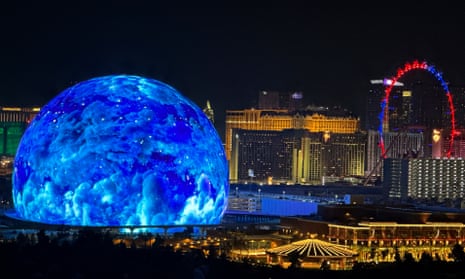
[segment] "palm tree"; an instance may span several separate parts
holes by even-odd
[[[463,247],[458,243],[454,245],[452,249],[452,255],[454,259],[455,262],[465,262],[465,256],[464,247]]]

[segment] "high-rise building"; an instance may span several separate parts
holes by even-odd
[[[386,159],[384,165],[384,179],[383,183],[388,190],[390,198],[405,199],[409,198],[419,200],[436,200],[440,201],[461,199],[465,198],[465,160],[460,158],[458,159],[443,159],[418,158],[414,159]]]
[[[456,158],[464,158],[465,160],[465,128],[457,130],[457,133],[454,139],[454,147],[452,152],[455,159]],[[450,144],[446,144],[444,147],[444,150],[450,150],[448,149],[450,145]],[[446,143],[448,143],[447,140]]]
[[[385,97],[385,91],[388,85],[389,85],[393,82],[388,79],[379,79],[375,80],[370,80],[370,84],[369,91],[367,96],[365,120],[364,126],[367,131],[372,130],[377,131],[380,125],[380,121],[379,117],[381,110],[381,105],[382,101]],[[402,96],[402,89],[404,84],[400,82],[396,82],[391,93],[390,101],[392,99],[398,100],[398,96]],[[391,105],[391,110],[395,107]]]
[[[434,130],[442,130],[444,134],[450,134],[451,128],[451,115],[447,97],[441,85],[437,81],[437,80],[428,73],[422,72],[414,72],[417,75],[409,76],[406,82],[406,86],[412,93],[412,106],[413,116],[409,125],[414,126],[419,126],[423,127],[423,133],[426,135],[424,145],[424,158],[432,158],[432,135]]]
[[[415,159],[409,161],[409,196],[419,199],[436,199],[441,201],[445,199],[456,199],[465,197],[465,159]]]
[[[292,170],[292,175],[290,183],[315,184],[319,184],[325,174],[323,163],[325,158],[324,154],[323,141],[324,137],[322,132],[310,132],[306,131],[300,135],[299,143],[293,151]]]
[[[365,163],[366,161],[365,170],[366,171],[365,176],[369,178],[374,177],[375,178],[381,176],[382,162],[380,146],[379,147],[380,141],[380,135],[378,131],[374,130],[365,131],[367,134],[366,151]]]
[[[448,104],[448,100],[442,87],[436,80],[432,81],[429,81],[425,78],[421,79],[416,79],[407,84],[407,87],[411,90],[412,94],[413,115],[412,119],[413,121],[412,125],[418,125],[425,126],[431,129],[438,128],[450,128],[451,123],[450,118],[450,110]]]
[[[333,134],[338,133],[350,134],[359,131],[359,127],[360,119],[351,115],[347,111],[346,115],[332,115],[330,109],[323,110],[316,112],[317,111],[308,110],[291,113],[287,110],[267,110],[248,109],[244,110],[226,110],[225,144],[225,148],[227,159],[231,160],[233,129],[238,129],[264,131],[282,131],[286,129],[303,129],[312,132],[329,132]]]
[[[258,181],[268,183],[277,182],[287,182],[292,180],[292,176],[294,155],[294,150],[300,148],[300,143],[302,130],[280,131],[262,131],[254,130],[234,129],[232,156],[230,162],[230,181]]]
[[[367,136],[366,133],[359,132],[348,134],[333,134],[325,132],[322,138],[322,164],[324,176],[336,177],[355,176],[365,176],[365,160]]]
[[[258,105],[258,109],[265,110],[283,109],[288,110],[292,112],[297,111],[303,109],[303,93],[298,91],[294,92],[283,92],[263,90],[259,92]]]
[[[412,125],[413,121],[412,96],[412,91],[408,90],[403,90],[398,94],[391,94],[391,100],[389,101],[390,105],[389,114],[389,131],[401,131],[406,128]],[[398,93],[397,91],[393,93]]]
[[[437,133],[436,137],[440,136],[439,141],[437,143],[433,141],[432,146],[433,150],[433,154],[432,158],[443,158],[448,157],[448,152],[450,151],[451,158],[465,158],[465,131],[465,128],[456,129],[453,142],[453,146],[451,149],[451,136],[449,132],[445,133],[445,130],[433,130],[433,138],[435,133]],[[436,148],[436,150],[433,149]]]
[[[15,107],[0,107],[0,151],[0,155],[10,156],[14,156],[22,136],[27,127],[32,120],[37,114],[40,110],[40,108],[33,107],[29,108]]]
[[[280,99],[280,93],[276,91],[273,91],[263,90],[259,92],[258,105],[258,109],[277,109],[282,108],[283,105],[281,104]]]
[[[395,85],[390,93],[387,109],[384,113],[386,121],[383,122],[383,142],[386,153],[381,155],[379,145],[381,140],[376,132],[369,131],[381,129],[379,117],[380,107],[376,110],[377,99],[384,98],[386,86],[389,85],[389,80],[372,80],[368,100],[366,126],[368,130],[367,155],[367,176],[378,176],[383,174],[383,158],[444,158],[449,151],[451,126],[451,114],[448,99],[441,84],[429,73],[424,71],[413,71],[401,79],[402,83]],[[458,136],[452,149],[452,157],[460,153]],[[458,110],[456,106],[456,128],[460,127],[457,123],[464,120],[457,121]],[[455,105],[461,97],[453,98]],[[454,88],[455,92],[460,92],[459,88]]]
[[[385,149],[385,154],[381,154],[380,143],[380,135],[378,131],[371,130],[367,131],[366,156],[366,165],[365,167],[366,171],[365,175],[369,178],[373,178],[382,176],[384,159],[387,158],[396,158],[400,159],[405,158],[411,158],[424,157],[424,140],[425,134],[414,129],[412,130],[406,130],[395,132],[387,132],[383,134]]]
[[[209,120],[213,123],[214,123],[214,110],[212,108],[209,100],[207,100],[206,105],[203,109],[203,111]]]
[[[409,160],[400,158],[388,158],[384,160],[383,167],[383,184],[386,190],[388,197],[397,199],[404,200],[408,198],[408,190]]]
[[[453,97],[455,112],[456,128],[459,129],[465,129],[465,87],[454,86],[450,86],[449,88]]]
[[[319,132],[313,133],[303,129],[288,129],[281,131],[266,131],[234,129],[232,156],[230,162],[230,180],[234,182],[242,181],[252,181],[264,183],[288,183],[319,184],[327,177],[364,176],[366,134],[360,132],[348,134],[332,134],[328,132]]]

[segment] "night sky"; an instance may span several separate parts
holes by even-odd
[[[340,5],[336,2],[322,5],[315,1],[298,1],[267,2],[263,5],[254,5],[253,0],[246,5],[226,5],[217,0],[217,4],[154,4],[108,7],[104,6],[80,7],[80,13],[70,8],[44,15],[30,7],[27,12],[18,7],[9,15],[0,16],[2,34],[1,53],[0,106],[20,105],[25,106],[33,105],[42,106],[67,87],[89,78],[111,74],[134,74],[156,79],[168,83],[202,108],[209,99],[215,111],[215,124],[220,134],[224,136],[224,112],[228,109],[242,109],[256,106],[259,90],[302,91],[308,104],[327,105],[340,105],[363,117],[365,101],[370,79],[394,76],[398,67],[416,59],[434,65],[451,85],[465,86],[465,10],[457,0],[455,7],[445,2],[406,7],[388,2],[382,4],[378,0],[376,7]]]

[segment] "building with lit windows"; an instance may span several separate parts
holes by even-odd
[[[383,182],[388,190],[388,197],[393,198],[399,199],[399,200],[403,199],[405,200],[408,196],[408,175],[409,159],[400,159],[386,158],[383,164],[384,172],[386,173],[383,177]]]
[[[284,92],[263,90],[259,92],[258,103],[258,109],[262,110],[275,109],[284,109],[292,112],[294,111],[298,111],[303,109],[303,92]]]
[[[465,199],[465,160],[461,158],[455,159],[432,159],[418,158],[416,159],[385,159],[384,178],[383,182],[386,188],[389,189],[389,198],[399,199],[432,200],[439,201]]]
[[[410,223],[384,222],[361,222],[355,225],[328,224],[328,240],[333,243],[345,245],[358,252],[358,260],[362,262],[394,262],[397,253],[404,259],[406,253],[410,253],[416,261],[419,261],[423,252],[445,261],[452,261],[451,251],[451,247],[456,244],[464,245],[465,241],[465,224],[458,222],[428,222],[420,224]]]
[[[461,157],[461,143],[459,138],[454,142],[454,146],[450,147],[451,112],[443,87],[428,72],[416,71],[402,78],[402,83],[397,82],[390,93],[387,109],[384,116],[385,120],[382,125],[384,146],[386,147],[386,154],[380,154],[378,130],[381,129],[380,124],[381,101],[385,98],[385,90],[390,83],[389,79],[371,80],[367,99],[365,127],[368,133],[366,168],[368,176],[381,176],[383,172],[383,158],[402,158],[406,157],[425,158],[444,158],[450,149],[453,157]],[[451,87],[455,109],[456,129],[463,129],[465,120],[462,100],[465,98],[464,89],[457,87]]]
[[[228,161],[231,159],[231,155],[233,135],[233,129],[238,129],[264,131],[282,131],[286,129],[303,129],[315,133],[321,132],[340,133],[348,134],[357,132],[360,128],[360,119],[348,114],[344,115],[332,115],[330,109],[323,109],[319,111],[313,110],[308,110],[291,113],[287,109],[267,110],[248,109],[244,110],[226,110],[225,141],[225,150]]]
[[[366,100],[366,106],[364,124],[365,130],[370,131],[370,130],[377,131],[379,127],[380,123],[379,116],[381,108],[381,101],[385,96],[385,92],[386,86],[391,84],[391,80],[387,79],[377,79],[375,80],[370,80],[369,91]],[[397,81],[392,90],[391,93],[392,98],[396,100],[402,95],[402,91],[404,84]]]
[[[456,129],[456,134],[455,134],[452,148],[450,148],[450,134],[446,133],[441,129],[435,130],[433,131],[432,150],[432,158],[442,158],[447,157],[447,153],[450,149],[451,153],[451,157],[456,158],[465,158],[465,127],[460,129]]]
[[[440,201],[448,199],[452,200],[465,198],[465,159],[414,159],[409,161],[409,167],[408,196],[417,199],[432,199]]]
[[[313,133],[303,129],[288,129],[281,131],[265,131],[234,129],[233,144],[230,163],[230,182],[257,182],[269,184],[283,183],[314,184],[319,184],[325,181],[324,177],[331,177],[337,180],[346,176],[364,176],[364,167],[366,134],[358,132],[349,134],[332,134],[328,132]]]
[[[385,157],[390,158],[395,158],[399,159],[406,158],[417,158],[424,157],[424,141],[425,134],[421,131],[413,129],[396,132],[385,132],[383,136],[386,148],[385,153],[386,151]],[[366,174],[368,176],[383,176],[383,160],[379,146],[380,138],[379,132],[371,130],[372,131],[367,131]]]
[[[382,164],[381,151],[379,146],[380,138],[380,133],[376,130],[367,130],[366,154],[366,158],[365,162],[366,162],[365,168],[366,174],[364,174],[368,177],[377,177],[381,176]]]
[[[263,182],[273,178],[277,180],[282,179],[288,180],[290,175],[286,173],[286,169],[289,170],[292,159],[292,145],[290,151],[284,147],[281,141],[281,137],[279,131],[260,131],[252,130],[234,129],[233,152],[230,162],[230,181],[241,181],[250,182],[259,181]]]
[[[404,207],[351,204],[319,204],[317,210],[318,218],[308,218],[300,216],[281,216],[280,223],[282,231],[299,239],[317,238],[335,244],[343,245],[357,252],[356,262],[396,262],[396,255],[401,259],[405,259],[407,254],[411,255],[418,262],[424,253],[429,254],[437,260],[448,261],[454,261],[451,251],[455,244],[465,245],[465,212],[420,209],[416,207]]]
[[[21,138],[28,125],[37,114],[40,110],[40,108],[33,107],[29,108],[15,107],[0,107],[0,154],[6,156],[14,156],[15,154]]]
[[[456,244],[465,245],[465,213],[461,211],[434,210],[416,207],[388,206],[349,204],[319,204],[318,209],[318,219],[310,219],[299,217],[293,217],[281,218],[281,225],[290,229],[292,234],[297,231],[304,234],[317,234],[319,238],[337,244],[344,245],[358,252],[357,262],[394,262],[396,253],[403,259],[409,252],[417,262],[424,252],[438,259],[446,261],[452,261],[451,249]]]
[[[449,86],[450,90],[453,95],[454,105],[455,111],[456,127],[460,129],[465,129],[465,87],[453,86]]]
[[[465,128],[459,130],[457,135],[455,136],[454,143],[453,153],[454,157],[459,158],[465,158]],[[446,150],[448,150],[448,146],[446,146]]]
[[[359,132],[347,134],[337,133],[332,134],[324,132],[326,133],[322,133],[322,161],[321,166],[323,169],[323,176],[328,177],[337,177],[337,178],[349,176],[364,176],[365,171],[366,137],[366,133]],[[311,157],[314,154],[310,154]]]

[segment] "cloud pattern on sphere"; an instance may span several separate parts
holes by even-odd
[[[152,79],[127,75],[114,75],[91,79],[77,84],[63,91],[43,107],[24,133],[15,156],[13,178],[13,198],[16,215],[20,218],[43,223],[92,226],[127,226],[216,224],[220,222],[226,208],[229,188],[228,181],[228,168],[222,143],[215,128],[200,108],[169,85]]]

